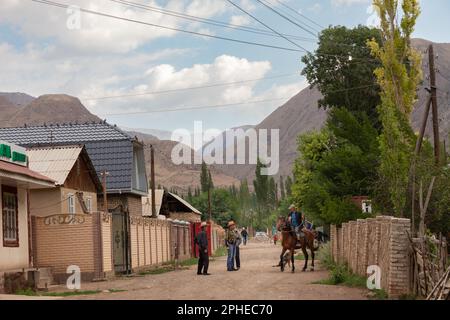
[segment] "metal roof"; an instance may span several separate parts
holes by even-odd
[[[29,168],[14,164],[3,161],[0,161],[0,178],[10,179],[11,180],[28,183],[29,188],[47,188],[54,187],[55,183],[52,179],[34,171],[29,169]]]
[[[190,209],[195,213],[201,215],[201,212],[194,207],[189,203],[182,198],[175,194],[169,192],[169,194],[179,201],[184,205]]]
[[[111,125],[105,122],[98,123],[69,124],[34,126],[29,126],[10,128],[0,128],[0,137],[5,140],[20,145],[39,145],[58,144],[77,143],[99,141],[128,140],[134,139],[116,126]]]
[[[189,203],[177,195],[166,191],[163,189],[155,189],[155,193],[156,212],[159,217],[163,202],[164,194],[169,195],[189,209],[193,212],[197,214],[201,215],[201,212],[194,207]],[[142,197],[143,216],[152,216],[152,205],[151,192],[149,192],[148,196]]]
[[[133,161],[134,157],[133,150],[139,149],[143,156],[143,146],[130,136],[117,127],[104,122],[96,123],[70,124],[35,126],[29,126],[10,128],[0,128],[0,139],[26,147],[69,145],[75,145],[84,144],[87,152],[93,164],[98,177],[101,181],[101,172],[105,170],[109,173],[107,180],[107,189],[108,193],[116,193],[131,192],[141,194],[146,194],[148,190],[146,185],[142,183],[142,190],[136,190],[133,186]],[[142,181],[146,181],[145,172],[140,172]]]
[[[27,153],[29,158],[29,166],[31,170],[38,172],[55,180],[57,185],[63,185],[65,182],[77,159],[78,159],[83,148],[82,146],[62,146],[58,147],[36,148],[29,149]]]

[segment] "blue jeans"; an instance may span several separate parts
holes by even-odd
[[[234,262],[236,250],[236,245],[234,244],[229,244],[228,249],[227,266],[227,270],[229,271],[234,269]]]

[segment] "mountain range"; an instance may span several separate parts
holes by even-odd
[[[241,127],[244,131],[250,128],[261,129],[279,129],[279,140],[280,162],[279,174],[284,176],[291,175],[293,162],[297,156],[297,138],[299,134],[320,128],[324,125],[327,115],[326,111],[318,108],[317,100],[322,96],[317,89],[309,87],[301,91],[269,115],[259,124]],[[66,95],[45,95],[35,98],[24,93],[0,93],[0,126],[15,126],[49,124],[76,122],[99,121],[98,117],[90,113],[77,98]],[[171,151],[177,142],[170,141],[170,132],[158,130],[122,128],[146,143],[155,145],[155,160],[157,184],[170,188],[175,187],[181,192],[186,191],[189,186],[199,186],[200,165],[174,165],[170,158]],[[435,43],[434,48],[436,56],[440,135],[443,140],[449,141],[450,117],[450,44]],[[214,184],[218,186],[225,186],[239,183],[242,179],[247,178],[250,184],[254,176],[255,165],[213,165],[211,168]],[[428,56],[425,51],[431,42],[420,39],[415,39],[412,44],[423,53],[423,61],[424,81],[418,91],[418,99],[411,117],[411,122],[414,129],[418,131],[428,93],[424,88],[429,87],[428,73]],[[431,116],[426,133],[427,137],[432,137]],[[224,147],[228,149],[232,147],[229,142],[223,142]],[[214,142],[210,142],[204,146],[205,150]],[[150,156],[146,155],[148,161]]]

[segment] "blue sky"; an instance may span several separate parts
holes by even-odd
[[[66,21],[74,17],[62,9],[50,7],[30,1],[2,0],[0,4],[0,62],[9,61],[0,65],[0,91],[20,91],[36,96],[48,93],[65,93],[79,97],[89,110],[112,123],[125,127],[170,130],[181,128],[192,129],[195,120],[202,120],[207,128],[223,129],[246,124],[256,124],[308,84],[300,75],[302,52],[291,52],[193,36],[82,13],[80,29],[70,30]],[[219,36],[292,48],[292,44],[281,38],[271,37],[181,20],[107,0],[82,0],[78,1],[54,0],[67,5],[74,3],[83,8],[152,23]],[[353,26],[370,22],[370,0],[282,0],[288,5],[320,25],[338,25]],[[195,16],[240,24],[248,27],[264,29],[262,25],[238,10],[225,0],[180,0],[156,1],[134,0],[133,2],[185,13]],[[422,14],[417,25],[415,36],[439,42],[450,42],[447,30],[450,30],[450,2],[446,0],[421,0]],[[279,32],[309,38],[313,36],[270,11],[255,0],[233,0],[246,10]],[[204,89],[181,91],[163,94],[98,100],[88,99],[94,98],[187,88],[227,82],[233,82],[270,77],[289,74],[284,77]],[[234,106],[174,112],[143,113],[152,110],[166,110],[172,108],[201,107],[226,104]],[[312,23],[286,9],[274,0],[264,0],[273,4],[275,9],[293,14],[299,20],[312,26]],[[314,41],[296,41],[305,49],[314,50]]]

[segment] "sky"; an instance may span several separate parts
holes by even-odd
[[[131,0],[127,2],[107,0],[52,0],[60,4],[78,6],[91,12],[77,12],[73,6],[69,9],[51,6],[29,0],[1,0],[0,8],[0,92],[23,92],[37,97],[44,94],[63,93],[78,97],[91,112],[113,124],[128,128],[151,129],[170,131],[182,128],[192,130],[196,121],[203,121],[203,127],[221,130],[238,126],[259,123],[278,107],[307,86],[305,78],[301,76],[303,49],[314,51],[317,32],[330,25],[344,25],[349,27],[377,23],[369,0],[230,0],[248,13],[243,12],[226,0]],[[438,42],[450,42],[449,27],[450,0],[421,0],[422,11],[414,36]],[[246,28],[256,28],[266,34],[255,33],[198,22],[198,17]],[[159,9],[190,15],[191,21],[149,10]],[[159,25],[223,38],[219,39],[159,28],[148,24]],[[147,23],[143,24],[91,13],[100,13]],[[264,45],[260,46],[228,41],[224,37]],[[264,6],[261,2],[287,16],[290,22]],[[275,34],[267,26],[279,33],[289,35],[287,40]]]

